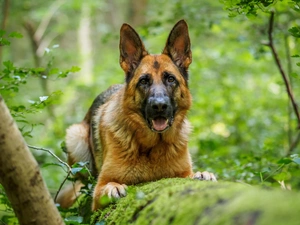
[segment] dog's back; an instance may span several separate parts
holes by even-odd
[[[111,97],[114,94],[125,86],[121,84],[117,84],[112,86],[105,91],[98,95],[93,102],[84,119],[81,123],[74,124],[67,129],[66,134],[66,146],[68,157],[68,164],[71,166],[78,162],[88,162],[87,166],[91,172],[91,173],[95,178],[100,171],[102,158],[101,144],[99,139],[99,135],[95,135],[99,132],[97,124],[99,124],[100,120],[98,112],[101,106],[107,102]],[[59,194],[56,200],[57,204],[58,203],[64,208],[70,207],[74,202],[79,194],[80,190],[83,185],[80,181],[80,176],[82,179],[82,173],[76,176],[79,180],[74,183],[74,185],[70,185],[63,189]]]

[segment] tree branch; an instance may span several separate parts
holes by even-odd
[[[71,170],[72,170],[70,166],[65,162],[62,160],[51,151],[51,150],[43,148],[33,146],[29,145],[28,146],[28,147],[36,150],[39,150],[48,152],[50,154],[61,163],[67,167],[69,173]]]
[[[37,52],[41,43],[43,39],[39,39],[36,35],[35,37],[35,29],[32,23],[28,21],[25,21],[23,24],[24,27],[28,33],[31,44],[33,56],[34,57],[35,67],[40,67],[41,65],[41,56],[43,55],[38,55]],[[49,96],[50,94],[48,83],[48,79],[44,79],[43,77],[40,77],[40,80],[43,92],[44,92],[44,95]],[[46,108],[49,114],[51,119],[53,119],[55,116],[53,108],[50,106]]]
[[[65,1],[63,0],[58,0],[54,2],[53,2],[51,6],[49,11],[48,12],[44,17],[38,27],[35,33],[34,34],[34,38],[37,40],[41,40],[50,22],[50,21],[55,13],[59,8]]]
[[[291,143],[286,155],[290,155],[297,146],[299,144],[300,140],[300,131],[297,136],[293,142]]]
[[[7,29],[6,28],[8,18],[9,6],[9,0],[5,0],[3,4],[3,12],[2,16],[3,14],[1,29],[3,30]]]
[[[292,89],[288,80],[288,78],[281,64],[278,54],[274,45],[273,38],[274,17],[274,11],[272,11],[270,15],[268,33],[268,37],[269,41],[268,45],[271,49],[274,59],[282,77],[284,81],[288,95],[293,107],[298,123],[297,129],[300,129],[300,116],[299,112],[298,107],[293,94]]]
[[[293,84],[291,76],[290,76],[292,72],[292,66],[291,55],[289,45],[289,37],[286,33],[284,36],[284,41],[285,53],[287,64],[287,72],[290,84],[293,89]],[[293,134],[292,123],[292,119],[293,110],[291,105],[289,101],[288,102],[287,106],[288,112],[288,133],[289,149],[292,143]]]

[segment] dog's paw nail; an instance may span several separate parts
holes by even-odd
[[[206,171],[202,172],[196,172],[193,177],[195,179],[209,181],[217,181],[217,180],[214,174],[212,173],[210,173]]]

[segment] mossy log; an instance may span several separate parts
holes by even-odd
[[[265,224],[280,225],[284,224],[293,225],[300,224],[300,193],[278,189],[258,187],[239,183],[229,182],[208,182],[189,179],[183,179],[163,179],[159,181],[129,187],[127,196],[110,205],[104,209],[93,214],[91,224],[137,224],[141,225],[152,224],[166,225],[173,224],[183,225],[212,224],[230,225],[235,224]]]

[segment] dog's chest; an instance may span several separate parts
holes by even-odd
[[[136,155],[131,157],[128,161],[124,166],[127,175],[124,177],[122,182],[126,184],[134,184],[143,182],[154,181],[162,178],[181,177],[185,177],[187,173],[191,170],[191,164],[188,155],[181,152],[177,152],[174,146],[154,148],[142,151],[141,151]]]

